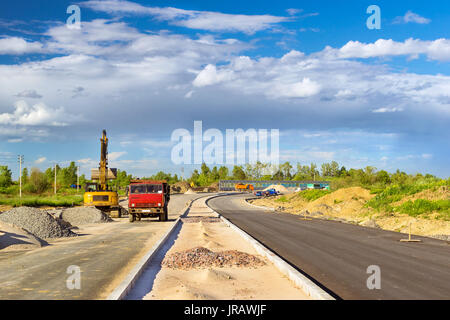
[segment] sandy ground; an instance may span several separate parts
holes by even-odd
[[[37,238],[33,235],[23,229],[10,224],[4,222],[0,222],[0,252],[6,252],[28,250],[39,248],[47,244],[46,241]]]
[[[76,237],[53,239],[46,239],[48,245],[41,247],[31,242],[32,238],[13,229],[0,226],[0,239],[2,243],[6,244],[0,251],[0,299],[25,299],[29,300],[50,299],[105,299],[108,295],[125,277],[146,252],[161,238],[178,216],[182,213],[186,203],[199,196],[175,195],[169,205],[169,222],[160,222],[156,219],[147,219],[134,223],[129,223],[127,218],[117,219],[110,223],[84,225],[74,230],[80,236]],[[70,290],[65,286],[68,275],[66,271],[69,265],[79,266],[81,270],[81,290]]]
[[[297,300],[310,299],[302,290],[294,286],[292,282],[283,275],[266,259],[258,255],[254,249],[234,231],[221,222],[202,222],[184,223],[175,242],[166,255],[202,246],[213,251],[236,250],[254,255],[267,263],[263,266],[247,268],[237,267],[211,267],[200,269],[192,269],[188,270],[172,269],[162,266],[156,278],[152,289],[143,299],[220,299],[293,299]],[[204,200],[197,200],[193,205],[187,218],[200,216],[207,217],[217,217],[215,213],[204,204]]]
[[[328,194],[314,201],[308,202],[304,200],[296,194],[286,195],[287,202],[275,201],[281,197],[266,198],[249,201],[254,205],[278,209],[277,210],[294,214],[311,216],[315,218],[330,219],[337,219],[344,222],[348,222],[370,227],[377,227],[387,230],[408,233],[410,222],[412,234],[427,236],[445,235],[450,236],[450,222],[448,221],[434,219],[432,214],[428,219],[418,217],[412,217],[406,214],[394,213],[396,214],[379,213],[369,208],[364,207],[368,200],[374,197],[368,190],[358,187],[340,189],[330,194]],[[393,205],[399,205],[407,200],[425,199],[429,200],[448,199],[449,195],[449,188],[443,187],[436,191],[426,190],[411,196],[406,197]]]

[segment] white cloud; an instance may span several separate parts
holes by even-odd
[[[46,161],[48,159],[45,157],[42,157],[38,158],[36,161],[35,159],[35,164],[40,164]]]
[[[18,37],[8,37],[0,39],[0,55],[21,55],[31,53],[37,53],[43,51],[43,45],[38,42],[30,42]]]
[[[122,156],[128,153],[124,151],[120,151],[122,152],[112,152],[108,154],[108,158],[110,161],[114,161],[121,157]]]
[[[351,58],[368,58],[392,56],[408,56],[415,58],[421,54],[425,54],[430,60],[446,61],[450,61],[450,40],[443,38],[430,41],[410,38],[402,42],[398,42],[391,39],[380,39],[372,43],[362,43],[358,41],[349,41],[344,46],[339,49],[335,49],[327,46],[324,51],[320,53],[323,57],[330,58],[346,59]]]
[[[423,17],[411,11],[407,11],[405,15],[403,16],[396,17],[394,20],[394,23],[405,23],[403,24],[412,23],[423,24],[427,24],[431,22],[431,20]]]
[[[303,11],[302,9],[290,8],[285,11],[290,15],[295,15],[302,12]]]
[[[385,113],[402,112],[403,110],[403,108],[395,107],[390,108],[388,107],[383,107],[381,108],[380,108],[372,110],[373,113]]]
[[[426,159],[430,159],[434,156],[431,154],[422,154],[422,156],[421,154],[422,158]]]
[[[67,124],[63,121],[71,117],[66,114],[63,108],[58,108],[54,109],[47,106],[43,103],[40,103],[30,106],[24,100],[20,100],[15,103],[15,111],[12,113],[0,113],[0,124],[9,125],[38,126],[36,125],[45,126],[63,126]]]
[[[42,95],[39,94],[35,91],[37,90],[25,90],[15,95],[16,97],[25,98],[30,98],[37,99],[42,98]]]
[[[167,21],[174,25],[181,26],[193,29],[216,31],[241,32],[252,34],[258,31],[272,28],[274,25],[291,20],[290,18],[270,15],[256,15],[228,14],[217,12],[191,10],[187,10],[170,7],[147,7],[133,2],[120,0],[110,0],[102,1],[92,0],[80,4],[93,10],[106,12],[112,14],[136,14],[153,16],[162,21]]]
[[[320,90],[320,85],[316,82],[304,77],[302,81],[288,84],[287,83],[276,85],[274,89],[271,94],[276,97],[299,98],[303,98],[312,96],[318,94]]]
[[[193,85],[197,87],[202,87],[217,84],[224,81],[232,80],[233,76],[233,72],[230,70],[217,71],[217,69],[215,65],[208,64],[197,76],[193,81]]]

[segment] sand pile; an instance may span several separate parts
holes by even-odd
[[[183,193],[186,194],[195,194],[198,192],[193,191],[190,187],[186,192]]]
[[[180,252],[177,252],[166,256],[162,262],[162,265],[174,269],[185,269],[219,267],[230,267],[234,266],[239,267],[254,268],[265,265],[265,262],[253,255],[234,250],[230,250],[218,252],[214,252],[204,247],[195,247],[195,248]]]
[[[71,225],[76,226],[93,223],[100,223],[109,222],[113,221],[109,216],[100,210],[93,207],[75,207],[73,208],[65,209],[61,214],[61,218],[65,221],[70,223]]]
[[[274,189],[279,192],[282,193],[286,193],[290,191],[285,187],[282,185],[270,185],[270,186],[264,189],[264,191],[266,191],[270,189]]]
[[[45,239],[48,238],[54,238],[76,236],[69,228],[69,225],[62,223],[57,219],[54,218],[45,211],[40,210],[36,208],[26,207],[21,207],[15,208],[1,214],[0,215],[0,221],[8,223],[20,228],[24,229],[39,238]]]

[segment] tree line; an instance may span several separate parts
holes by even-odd
[[[207,186],[220,180],[294,180],[298,181],[305,180],[329,180],[337,187],[356,185],[368,186],[373,185],[403,184],[421,179],[429,180],[438,179],[434,176],[429,174],[424,175],[420,174],[410,175],[398,170],[392,173],[369,166],[363,169],[356,169],[352,168],[347,170],[345,166],[341,166],[335,161],[321,164],[320,169],[315,163],[305,164],[296,163],[295,168],[289,161],[275,166],[258,162],[253,164],[235,165],[231,169],[225,166],[216,166],[210,167],[203,163],[199,169],[194,169],[191,175],[185,179],[189,183],[193,183],[198,186]],[[29,172],[27,167],[22,170],[22,190],[26,193],[43,193],[51,191],[54,185],[55,167],[51,167],[42,172],[39,168],[34,167]],[[77,183],[77,168],[74,161],[66,167],[56,166],[56,184],[58,190],[70,190],[70,186]],[[11,171],[7,166],[0,166],[0,193],[16,193],[18,186],[18,181],[13,181]],[[123,170],[117,170],[117,178],[108,182],[111,187],[115,187],[124,190],[135,177]],[[140,179],[165,180],[172,184],[182,181],[183,179],[176,174],[167,173],[160,171],[155,174]],[[86,182],[90,182],[83,173],[79,178],[79,183],[82,187]]]

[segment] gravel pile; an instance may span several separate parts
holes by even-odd
[[[197,223],[201,222],[206,223],[216,223],[221,221],[220,218],[214,217],[209,217],[195,216],[191,216],[193,217],[189,217],[183,218],[181,219],[183,223]]]
[[[188,269],[199,268],[220,267],[230,267],[234,266],[238,267],[255,268],[259,266],[265,265],[265,262],[253,255],[234,250],[215,252],[203,247],[197,247],[192,249],[180,252],[177,252],[166,256],[162,262],[162,265],[174,269]]]
[[[54,218],[45,211],[29,207],[18,207],[0,214],[0,220],[4,222],[9,223],[24,229],[39,238],[45,239],[48,238],[55,238],[75,236],[77,235],[69,229],[70,226],[62,223],[57,219]]]
[[[113,221],[109,216],[100,210],[93,207],[75,207],[73,208],[65,209],[61,214],[61,218],[65,221],[69,222],[71,225],[76,226],[93,223],[100,223],[109,222]]]

